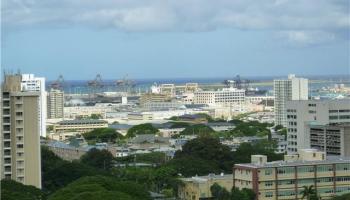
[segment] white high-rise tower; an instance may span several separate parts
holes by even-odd
[[[308,79],[302,78],[298,78],[293,74],[292,74],[288,76],[288,79],[280,79],[274,80],[274,91],[275,99],[274,103],[275,119],[275,124],[278,125],[282,125],[286,127],[287,126],[286,111],[286,102],[290,100],[307,100],[308,98]]]

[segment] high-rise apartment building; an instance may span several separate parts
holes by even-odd
[[[287,126],[286,111],[286,102],[289,100],[307,100],[308,98],[308,79],[295,77],[295,75],[290,75],[289,74],[288,79],[278,79],[274,80],[274,94],[275,98],[274,102],[275,122],[276,125],[282,125],[286,127]]]
[[[41,188],[41,161],[40,144],[41,112],[40,91],[28,91],[22,84],[23,79],[22,75],[15,74],[17,75],[5,75],[1,93],[2,93],[1,109],[2,111],[1,126],[1,178],[12,179],[27,185],[32,185],[38,188]]]
[[[344,99],[342,100],[307,100],[291,101],[287,101],[286,105],[287,131],[287,150],[288,154],[292,154],[297,152],[299,148],[300,149],[310,148],[310,125],[329,125],[342,123],[346,123],[350,122],[350,99]],[[313,141],[315,138],[313,136]]]
[[[47,109],[46,100],[45,82],[45,78],[41,77],[35,77],[34,74],[22,74],[21,77],[21,90],[24,91],[33,91],[38,92],[40,93],[39,98],[39,107],[40,119],[39,117],[40,125],[40,136],[45,137],[46,137],[46,127]]]
[[[50,119],[59,118],[63,118],[64,116],[64,92],[59,90],[53,89],[51,89],[47,96],[47,117]]]

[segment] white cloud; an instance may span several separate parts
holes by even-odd
[[[323,43],[332,41],[336,39],[336,38],[335,34],[327,32],[317,31],[284,31],[280,32],[280,38],[285,38],[287,41],[288,42],[292,44],[303,45],[311,45]]]
[[[141,0],[26,0],[3,0],[3,17],[2,22],[5,27],[22,28],[36,26],[61,26],[80,25],[96,27],[109,27],[131,32],[154,31],[210,31],[215,29],[228,28],[256,30],[270,30],[280,32],[290,41],[303,42],[311,44],[323,41],[333,40],[350,28],[349,15],[349,0],[343,0]]]

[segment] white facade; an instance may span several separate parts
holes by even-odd
[[[224,105],[228,106],[233,105],[238,105],[242,111],[244,106],[245,100],[245,90],[241,89],[233,88],[223,88],[222,90],[212,91],[198,91],[194,93],[194,100],[193,100],[195,104],[206,104],[210,106]]]
[[[350,122],[350,99],[344,100],[329,100],[325,101],[319,100],[311,100],[287,101],[286,107],[287,129],[287,139],[288,143],[287,150],[288,154],[292,154],[297,153],[298,149],[310,148],[310,135],[307,134],[308,124],[312,123],[313,124],[323,125],[339,123],[343,123]]]
[[[40,136],[45,137],[46,137],[46,129],[47,109],[47,103],[45,87],[45,78],[43,77],[35,77],[34,74],[22,74],[21,86],[21,90],[24,91],[33,91],[40,92],[39,102],[40,112],[39,110],[40,116],[39,115],[40,128]]]
[[[289,74],[288,79],[282,79],[274,80],[274,94],[275,98],[274,101],[275,123],[276,125],[280,125],[287,126],[286,111],[286,101],[291,100],[307,100],[308,98],[308,79],[300,78],[296,78],[295,75],[290,75]]]
[[[64,94],[62,91],[58,90],[51,89],[49,93],[48,91],[47,102],[47,112],[48,110],[47,117],[48,119],[59,118],[63,118],[64,116],[64,111],[63,113],[64,107]]]

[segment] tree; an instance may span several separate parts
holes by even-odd
[[[90,118],[93,119],[102,119],[103,118],[101,114],[94,114],[94,113],[90,115]]]
[[[197,157],[185,155],[183,155],[183,156],[175,158],[169,161],[165,166],[171,167],[172,168],[179,174],[186,177],[198,175],[207,175],[210,173],[220,173],[224,170],[220,169],[220,168],[216,162],[208,160],[205,160]]]
[[[274,128],[275,131],[278,131],[284,128],[282,125],[276,125]]]
[[[267,128],[271,126],[271,124],[267,123],[261,123],[257,121],[253,121],[245,122],[241,121],[237,120],[239,121],[235,121],[236,126],[232,131],[231,129],[231,134],[236,137],[249,136],[261,136],[259,137],[267,136],[270,134],[270,130]]]
[[[224,188],[219,185],[220,184],[214,183],[211,187],[210,189],[213,197],[216,200],[255,200],[255,195],[254,191],[250,189],[244,188],[241,190],[240,190],[237,188],[233,187],[229,193],[225,188]]]
[[[190,157],[200,159],[207,162],[210,165],[214,166],[218,166],[218,169],[227,172],[232,172],[233,160],[232,153],[229,147],[220,143],[219,139],[209,136],[201,136],[197,138],[189,141],[182,147],[182,151],[177,151],[175,154],[174,159],[177,159],[185,157]]]
[[[337,196],[331,199],[332,200],[349,200],[350,198],[350,193],[346,193],[348,194],[342,194],[344,195]]]
[[[211,193],[213,198],[216,200],[229,200],[231,195],[230,196],[230,192],[228,192],[225,188],[221,187],[218,183],[214,183],[210,188]]]
[[[99,199],[110,200],[118,199],[129,200],[136,200],[138,199],[143,200],[147,200],[151,199],[149,193],[140,185],[136,183],[128,181],[120,181],[112,177],[100,176],[91,176],[89,177],[84,177],[77,180],[68,185],[49,196],[49,200],[74,200],[78,199],[91,200]]]
[[[190,126],[190,124],[186,122],[172,122],[170,128],[185,128]]]
[[[123,136],[113,128],[99,128],[83,134],[83,137],[90,143],[102,142],[115,143],[117,138],[123,138]]]
[[[1,180],[1,199],[12,200],[44,200],[46,199],[46,195],[39,189],[33,186],[28,186],[18,182],[11,180]]]
[[[113,156],[109,151],[104,149],[101,150],[94,148],[92,149],[91,149],[85,154],[81,157],[80,161],[84,164],[97,168],[108,170],[112,167],[113,161]]]
[[[236,163],[250,163],[251,155],[258,155],[256,154],[262,155],[266,155],[269,161],[283,160],[283,154],[277,154],[274,152],[276,148],[276,143],[275,141],[261,140],[255,144],[249,143],[242,143],[233,154],[235,164]]]
[[[184,129],[184,130],[180,132],[180,135],[210,135],[210,134],[215,132],[212,128],[203,124],[195,124],[190,126],[189,126]]]
[[[136,135],[143,134],[155,134],[159,132],[159,130],[157,128],[153,127],[153,125],[149,123],[145,123],[145,124],[136,125],[132,127],[127,131],[127,135],[126,136],[130,138],[131,137],[135,137]]]
[[[310,186],[303,186],[304,189],[303,190],[301,193],[302,195],[302,199],[306,198],[308,200],[318,200],[316,199],[315,198],[316,195],[317,197],[316,192],[313,185]]]

